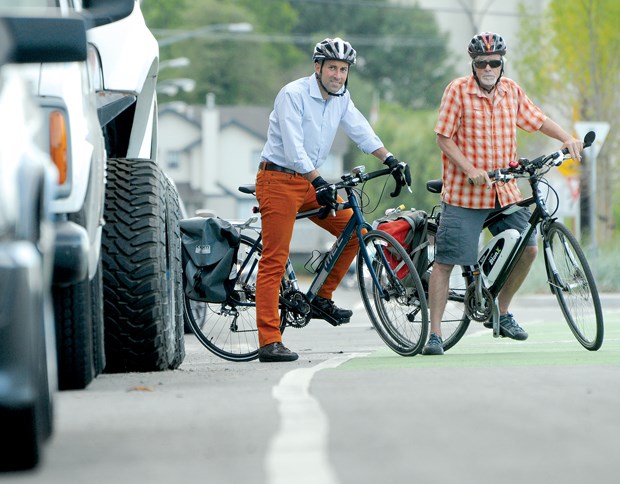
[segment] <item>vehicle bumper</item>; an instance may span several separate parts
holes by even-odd
[[[44,304],[42,263],[40,254],[30,242],[13,242],[0,245],[0,409],[4,408],[13,409],[31,405],[36,401],[38,389],[38,376],[40,371],[37,364],[40,359],[41,343],[44,339],[43,308]]]
[[[53,281],[54,284],[72,284],[84,280],[88,274],[88,263],[89,241],[87,232],[85,228],[73,222],[67,221],[60,221],[55,223],[55,247]]]

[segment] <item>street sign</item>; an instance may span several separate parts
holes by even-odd
[[[561,165],[558,166],[558,171],[563,175],[567,177],[578,177],[580,172],[580,162],[571,158],[563,161]]]
[[[597,241],[597,220],[598,216],[597,205],[597,157],[609,131],[610,127],[609,123],[605,122],[584,122],[575,122],[575,128],[579,136],[583,139],[588,131],[595,131],[596,137],[592,145],[586,153],[587,158],[590,163],[590,176],[589,187],[590,192],[589,215],[589,226],[591,238],[591,247],[592,253],[596,254],[598,246]]]
[[[589,147],[590,152],[585,152],[592,158],[596,159],[605,140],[610,129],[610,124],[607,122],[581,121],[575,123],[575,129],[580,139],[583,139],[586,134],[590,131],[594,131],[596,134],[596,138],[590,149]]]

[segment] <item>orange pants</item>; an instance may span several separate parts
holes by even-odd
[[[259,170],[256,180],[256,194],[259,204],[262,223],[262,234],[263,252],[260,260],[257,278],[256,299],[257,325],[259,336],[259,346],[263,346],[275,342],[281,342],[279,305],[279,290],[289,252],[295,219],[298,212],[310,210],[320,206],[316,201],[314,186],[301,175],[271,171]],[[358,250],[357,236],[354,234],[328,276],[318,295],[329,300],[346,273]],[[313,217],[309,219],[337,237],[343,230],[352,215],[352,210],[338,210],[335,217],[329,216],[323,220]]]

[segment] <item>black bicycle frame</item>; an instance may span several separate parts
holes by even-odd
[[[345,227],[323,259],[318,269],[309,289],[305,294],[311,302],[315,298],[346,246],[350,242],[355,232],[359,241],[360,252],[366,265],[370,272],[374,284],[381,292],[381,297],[388,297],[381,286],[377,275],[370,258],[362,243],[364,230],[368,231],[373,230],[371,225],[364,219],[358,194],[354,191],[353,187],[343,186],[347,196],[347,201],[337,203],[336,210],[352,209],[353,214],[347,223]],[[299,286],[293,266],[289,258],[286,263],[285,270],[286,279],[290,282],[294,290],[299,290]],[[259,232],[250,251],[246,256],[244,261],[238,272],[243,275],[248,260],[255,260],[251,256],[258,248],[262,241],[262,232]],[[304,219],[321,215],[325,208],[318,208],[296,214],[296,220]],[[394,277],[393,271],[390,267],[383,251],[377,251],[384,260],[384,266],[391,272],[390,276]],[[371,178],[389,173],[388,169],[376,171]],[[240,301],[234,301],[239,306],[253,304]],[[280,296],[280,303],[287,305],[287,301]]]
[[[311,301],[315,298],[346,246],[352,238],[355,232],[360,242],[360,247],[364,247],[361,243],[363,236],[363,229],[372,230],[371,225],[367,223],[363,217],[358,196],[351,188],[345,188],[348,201],[337,203],[337,210],[351,208],[354,213],[343,230],[323,259],[318,269],[310,287],[306,294]],[[366,251],[361,249],[362,256],[370,272],[376,287],[381,288],[376,274]],[[301,219],[319,215],[322,209],[315,209],[315,210],[304,212],[297,215],[296,219]]]
[[[483,226],[485,228],[504,216],[516,206],[523,207],[528,207],[534,204],[535,208],[530,217],[527,226],[520,235],[519,243],[511,255],[510,259],[494,282],[491,287],[487,288],[493,297],[497,297],[503,286],[517,264],[526,247],[527,242],[541,221],[549,219],[550,215],[546,207],[546,204],[539,191],[539,181],[537,177],[533,175],[529,177],[528,181],[534,195],[509,206],[487,218]],[[548,243],[543,236],[543,242],[545,250]]]

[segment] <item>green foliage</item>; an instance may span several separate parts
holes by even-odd
[[[298,13],[288,0],[271,0],[267,2],[258,2],[255,0],[238,0],[238,3],[246,8],[248,12],[252,12],[254,20],[254,29],[257,32],[276,33],[288,33],[298,20]],[[267,57],[274,60],[277,64],[287,72],[292,64],[307,63],[308,55],[300,50],[293,42],[289,43],[268,43],[264,44],[263,54]]]
[[[612,127],[597,161],[598,171],[604,175],[598,177],[598,185],[595,191],[602,203],[598,204],[600,223],[598,238],[604,240],[610,238],[620,220],[612,208],[620,199],[618,195],[617,160],[615,156],[620,144],[620,134],[614,127],[619,116],[619,105],[616,98],[617,82],[620,77],[620,30],[617,25],[620,14],[620,3],[615,0],[551,0],[543,16],[539,18],[529,18],[524,22],[520,37],[518,71],[523,84],[527,91],[556,109],[569,121],[608,121]],[[587,164],[582,171],[582,181],[589,177]]]
[[[412,176],[412,194],[404,189],[398,198],[391,198],[389,194],[394,188],[394,181],[390,178],[380,178],[367,183],[364,190],[370,201],[365,209],[371,219],[381,216],[386,209],[403,204],[408,208],[414,207],[430,212],[433,206],[439,203],[439,195],[428,193],[424,184],[429,180],[441,177],[441,153],[435,142],[434,127],[437,115],[435,111],[414,111],[395,104],[381,104],[379,120],[374,128],[386,146],[399,160],[407,162],[410,167]],[[365,165],[368,172],[383,167],[375,157],[359,154],[352,165]],[[377,206],[380,196],[382,201]]]
[[[596,282],[599,293],[612,292],[617,292],[620,287],[620,249],[610,244],[605,245],[599,249],[598,253],[594,255],[588,253],[587,241],[582,240],[580,244],[584,250]],[[549,294],[548,278],[546,272],[542,250],[542,244],[539,244],[539,253],[525,281],[519,290],[519,294]]]
[[[386,0],[376,1],[366,5],[352,8],[350,2],[336,0],[329,2],[294,2],[300,13],[294,32],[302,34],[321,34],[319,38],[340,36],[349,41],[357,51],[359,61],[355,69],[361,77],[371,82],[382,94],[383,99],[400,103],[405,106],[421,109],[433,108],[438,105],[445,86],[454,76],[454,71],[447,61],[446,36],[440,32],[433,14],[416,6],[408,8],[391,8]]]
[[[152,29],[167,28],[174,28],[182,25],[182,14],[189,0],[144,0],[141,4],[141,9],[145,18],[148,27]]]
[[[241,22],[253,24],[253,33],[245,35],[210,32],[161,49],[162,60],[182,56],[189,57],[193,64],[183,70],[168,70],[161,73],[159,78],[190,77],[197,81],[194,93],[178,95],[177,99],[192,103],[203,103],[206,93],[215,92],[218,104],[271,104],[276,93],[285,82],[312,72],[311,53],[315,43],[325,37],[341,35],[351,41],[360,54],[353,76],[358,76],[371,84],[383,99],[411,107],[429,109],[438,105],[443,89],[453,76],[453,68],[447,64],[446,37],[440,33],[433,15],[416,7],[397,8],[383,0],[351,8],[338,0],[320,3],[279,0],[260,2],[253,0],[145,0],[142,7],[148,24],[162,38],[177,31],[186,32],[207,26]]]
[[[296,50],[284,48],[276,53],[273,45],[244,40],[244,36],[215,31],[161,48],[161,59],[166,59],[184,56],[191,60],[191,66],[182,71],[177,69],[163,71],[160,75],[161,80],[177,77],[190,77],[196,80],[196,89],[190,93],[179,93],[176,99],[191,103],[204,103],[207,93],[215,93],[217,104],[224,105],[244,104],[257,105],[268,105],[272,103],[276,92],[288,79],[282,66],[295,61],[297,54]],[[269,6],[274,7],[276,12],[262,4],[261,8],[248,9],[243,1],[186,0],[181,17],[182,32],[196,30],[210,25],[215,26],[245,22],[253,25],[254,30],[269,26],[271,22],[287,23],[291,25],[295,20],[293,13],[285,8],[281,9],[276,8],[280,3],[286,7],[285,2],[269,2]],[[174,28],[178,26],[171,23],[167,28]]]

